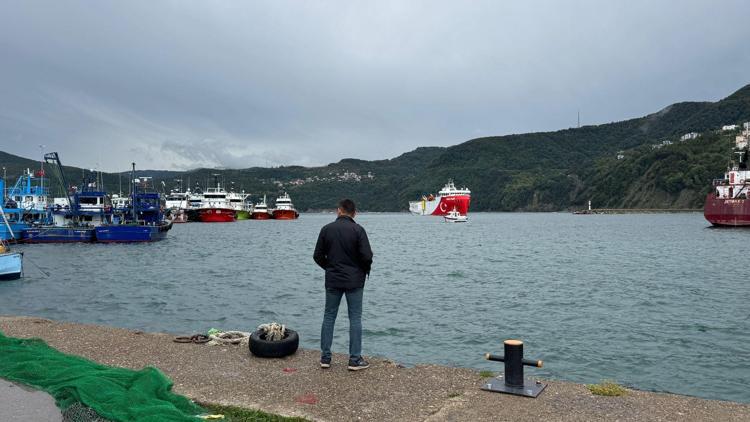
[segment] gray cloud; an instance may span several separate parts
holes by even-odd
[[[0,16],[0,149],[28,156],[38,156],[40,143],[61,152],[65,163],[110,170],[125,169],[132,160],[142,168],[180,169],[201,166],[247,167],[256,165],[323,164],[347,157],[388,158],[422,145],[450,145],[478,136],[558,129],[573,126],[579,108],[585,123],[601,123],[647,114],[673,102],[685,100],[715,100],[750,82],[748,53],[750,2],[729,0],[718,3],[699,1],[649,1],[605,2],[591,1],[472,2],[398,1],[364,2],[84,2],[4,2]]]

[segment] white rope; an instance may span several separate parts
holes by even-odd
[[[258,330],[262,331],[265,335],[265,339],[269,341],[278,341],[283,339],[286,332],[285,325],[280,324],[276,322],[272,322],[267,324],[262,324],[258,326]]]
[[[249,342],[250,333],[246,332],[238,331],[227,331],[225,332],[221,332],[209,335],[210,340],[206,345],[215,345],[238,344],[245,346],[247,346]]]

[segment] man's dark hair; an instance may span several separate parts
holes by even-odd
[[[338,206],[342,211],[349,215],[353,215],[356,211],[356,206],[353,200],[346,198],[348,199],[343,199],[339,201]]]

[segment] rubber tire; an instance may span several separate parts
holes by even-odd
[[[249,348],[251,353],[257,357],[272,358],[278,358],[287,356],[293,354],[297,351],[299,344],[299,337],[297,332],[293,330],[287,329],[286,332],[287,334],[285,338],[279,341],[270,341],[260,338],[261,331],[256,331],[251,334],[249,340]]]

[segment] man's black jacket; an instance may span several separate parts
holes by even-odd
[[[325,270],[325,287],[330,288],[350,289],[364,287],[366,277],[370,272],[373,255],[365,229],[359,225],[351,218],[347,216],[339,216],[335,221],[323,227],[320,232],[316,245],[313,258],[318,265]]]

